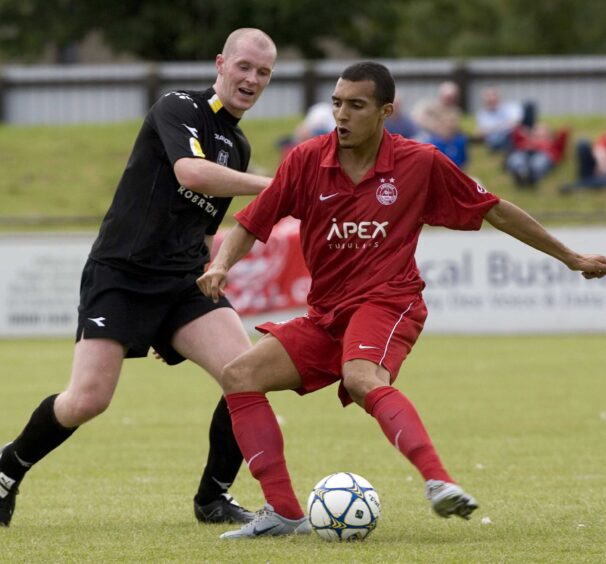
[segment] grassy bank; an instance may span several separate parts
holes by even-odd
[[[52,127],[26,127],[0,126],[0,217],[4,219],[0,228],[11,229],[14,225],[7,225],[6,218],[32,219],[33,223],[25,228],[36,227],[36,219],[73,217],[90,218],[84,224],[93,228],[106,210],[126,162],[139,126],[139,122],[112,124],[60,126]],[[467,172],[476,177],[490,190],[519,204],[548,223],[606,221],[606,193],[584,193],[570,197],[561,197],[557,191],[558,185],[574,177],[573,146],[576,139],[583,137],[593,138],[606,129],[606,116],[596,117],[567,117],[550,120],[554,126],[565,125],[571,128],[572,137],[565,162],[534,191],[521,191],[514,186],[510,178],[502,169],[502,157],[488,153],[482,146],[474,145],[471,150],[471,163]],[[253,145],[253,165],[261,172],[272,174],[278,164],[279,156],[276,140],[292,131],[298,118],[276,120],[243,120],[242,125]],[[241,207],[247,199],[241,199],[234,203],[234,209]],[[60,218],[57,227],[64,228],[66,223]],[[465,124],[470,130],[473,125],[469,119]]]

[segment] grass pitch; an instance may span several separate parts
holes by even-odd
[[[284,418],[283,430],[293,482],[303,504],[315,481],[336,470],[354,471],[369,479],[380,493],[384,510],[377,528],[365,543],[329,544],[316,537],[222,541],[217,538],[226,526],[199,526],[194,519],[191,503],[206,453],[208,420],[219,395],[218,387],[192,365],[169,368],[151,359],[127,361],[115,400],[108,412],[79,430],[67,443],[34,468],[24,482],[11,528],[0,530],[0,562],[236,562],[249,563],[348,562],[491,563],[495,562],[602,563],[606,558],[606,353],[603,336],[525,337],[446,337],[425,334],[406,363],[396,384],[416,403],[447,466],[462,485],[477,497],[481,505],[471,521],[439,519],[430,512],[419,475],[385,440],[377,424],[358,407],[340,408],[333,387],[302,399],[290,392],[269,395],[276,412]],[[65,386],[71,360],[71,342],[63,340],[50,341],[0,341],[1,379],[0,442],[12,439],[41,399]],[[262,504],[260,489],[244,467],[232,493],[247,507],[256,508]]]

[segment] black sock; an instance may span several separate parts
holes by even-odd
[[[32,414],[29,421],[19,436],[5,448],[0,459],[0,470],[16,481],[20,481],[31,466],[40,460],[70,437],[77,428],[65,428],[57,421],[54,411],[54,404],[57,394],[43,400]]]
[[[199,504],[206,504],[212,502],[228,490],[235,479],[241,465],[243,458],[232,430],[231,419],[225,398],[222,396],[214,412],[209,432],[209,450],[207,462],[200,483],[196,499]]]

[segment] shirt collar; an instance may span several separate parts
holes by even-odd
[[[219,97],[214,88],[210,87],[206,92],[207,98],[207,102],[214,113],[227,121],[232,124],[237,125],[241,119],[234,116],[224,107],[222,102]]]
[[[374,169],[376,173],[392,171],[394,166],[393,140],[388,131],[384,129],[381,143],[375,164]],[[324,167],[328,167],[337,168],[341,166],[338,157],[338,137],[335,129],[322,144],[322,152],[326,155],[319,166]]]

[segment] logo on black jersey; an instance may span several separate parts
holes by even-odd
[[[195,138],[199,138],[199,134],[197,129],[193,127],[191,127],[184,123],[180,124],[183,125]]]
[[[214,137],[216,141],[219,141],[224,143],[230,147],[233,147],[233,142],[222,134],[214,133]]]
[[[228,152],[224,150],[220,150],[218,153],[217,160],[217,164],[224,166],[228,166],[229,157],[229,153]]]
[[[186,93],[181,91],[171,91],[173,92],[169,92],[164,95],[165,97],[170,96],[176,96],[180,99],[182,100],[186,100],[190,101],[195,108],[199,108],[195,101]]]
[[[212,201],[214,197],[198,193],[188,189],[184,186],[180,186],[177,193],[197,206],[213,217],[217,214],[218,210]]]

